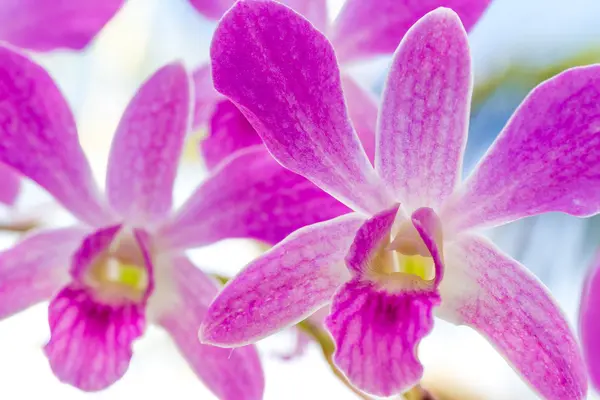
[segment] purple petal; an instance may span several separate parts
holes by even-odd
[[[357,279],[345,284],[335,295],[326,324],[336,344],[334,362],[347,377],[352,384],[361,390],[377,396],[390,396],[399,394],[419,382],[423,373],[423,368],[416,356],[417,347],[421,339],[429,333],[433,327],[432,309],[441,302],[436,290],[422,291],[405,291],[389,293],[376,287],[373,283]]]
[[[218,291],[216,284],[186,258],[180,257],[173,260],[170,270],[175,286],[177,300],[172,308],[158,318],[159,323],[170,333],[179,349],[197,375],[220,400],[258,400],[262,399],[264,388],[264,377],[261,364],[255,346],[246,346],[235,349],[227,349],[201,344],[198,339],[198,329],[207,311],[209,304]]]
[[[600,304],[600,268],[598,268],[598,258],[593,265],[585,284],[581,299],[579,319],[579,325],[580,337],[590,380],[596,390],[600,389],[600,307],[597,306]]]
[[[466,143],[472,83],[469,49],[466,33],[455,13],[447,9],[437,9],[421,19],[409,30],[396,52],[386,85],[379,122],[375,165],[381,176],[393,189],[397,197],[407,209],[412,210],[422,206],[436,207],[451,194],[460,178],[463,151]]]
[[[20,184],[21,180],[18,174],[13,170],[5,165],[0,163],[0,202],[11,207],[16,201],[20,191]]]
[[[362,89],[349,75],[342,75],[342,86],[348,109],[348,113],[353,126],[370,161],[373,163],[375,156],[375,143],[378,109],[376,100],[372,94]]]
[[[336,289],[348,279],[348,273],[343,264],[343,260],[358,228],[363,222],[363,218],[357,214],[350,214],[325,222],[308,226],[296,231],[246,267],[231,281],[223,289],[210,306],[200,333],[203,342],[226,347],[233,347],[256,341],[299,321],[329,302]]]
[[[262,140],[248,121],[235,105],[228,100],[224,100],[217,104],[210,122],[210,128],[208,136],[200,142],[201,151],[206,167],[210,170],[214,169],[219,163],[232,154],[241,149],[252,146],[262,144]]]
[[[471,176],[467,180],[443,213],[445,228],[457,230],[471,229],[480,226],[494,226],[524,217],[552,211],[558,211],[578,216],[588,216],[600,212],[600,65],[570,69],[543,83],[533,90],[519,107]]]
[[[81,280],[90,266],[102,255],[106,253],[121,229],[121,225],[113,225],[115,226],[106,227],[94,231],[82,238],[80,245],[76,250],[72,256],[71,269],[70,271],[73,278],[77,280]]]
[[[223,18],[214,35],[211,49],[212,71],[216,89],[235,103],[257,131],[274,157],[284,166],[308,179],[354,209],[375,212],[393,203],[381,181],[376,175],[349,121],[342,92],[340,75],[331,44],[303,18],[277,2],[253,1],[239,1]]]
[[[420,237],[425,245],[434,262],[435,270],[435,285],[437,286],[442,279],[444,272],[443,249],[442,224],[440,219],[432,209],[424,207],[417,210],[411,215],[411,220]]]
[[[59,2],[52,0],[2,0],[0,4],[0,39],[16,46],[38,51],[47,51],[64,48],[80,50],[84,48],[119,10],[124,3],[124,0],[63,0]]]
[[[61,382],[67,383],[85,391],[96,391],[104,389],[122,377],[127,370],[132,354],[132,343],[142,335],[145,327],[145,319],[142,307],[135,305],[112,306],[96,302],[86,290],[76,285],[72,285],[64,288],[51,303],[49,309],[49,319],[51,338],[44,349],[54,373]]]
[[[121,120],[113,142],[108,165],[107,180],[107,194],[112,207],[130,222],[147,224],[163,218],[171,209],[173,185],[190,117],[190,85],[186,70],[180,63],[174,63],[161,68],[141,86],[127,108]]]
[[[52,79],[44,69],[26,57],[6,47],[0,47],[0,107],[2,111],[0,118],[0,161],[36,182],[50,193],[79,219],[90,224],[102,224],[111,219],[99,199],[99,192],[93,178],[91,170],[79,143],[74,118],[65,100]]]
[[[194,87],[194,96],[195,94],[192,127],[194,129],[200,129],[205,127],[209,122],[214,111],[216,103],[220,101],[223,97],[214,89],[212,76],[209,63],[195,70],[192,75],[192,80]]]
[[[362,0],[347,0],[336,20],[329,35],[334,45],[339,61],[345,63],[380,55],[393,53],[403,37],[412,25],[427,13],[439,7],[447,7],[453,9],[459,16],[467,31],[471,29],[486,9],[491,0],[430,0],[420,1],[398,0],[380,0],[376,1]]]
[[[80,244],[86,232],[81,226],[37,232],[27,236],[23,240],[12,247],[0,253],[0,318],[2,319],[24,310],[33,305],[50,298],[70,279],[68,274],[71,257]]]
[[[282,167],[274,160],[263,146],[260,145],[240,151],[217,169],[196,191],[171,220],[161,230],[161,235],[172,248],[188,248],[206,245],[227,238],[251,238],[274,244],[278,242],[292,232],[301,227],[333,218],[352,211],[304,178]]]
[[[471,326],[484,335],[509,362],[516,371],[544,398],[550,400],[572,399],[577,400],[585,398],[587,383],[585,368],[577,343],[562,313],[545,287],[519,263],[501,252],[484,238],[466,235],[446,247],[446,275],[440,286],[440,292],[442,297],[441,316],[454,322]]]

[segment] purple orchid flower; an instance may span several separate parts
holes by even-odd
[[[516,261],[504,254],[477,231],[543,212],[557,211],[586,217],[600,210],[600,65],[571,69],[539,85],[522,103],[473,173],[461,183],[460,171],[467,133],[472,84],[471,63],[466,33],[456,13],[442,7],[426,15],[411,28],[396,51],[379,111],[375,161],[373,168],[348,118],[336,56],[329,41],[306,20],[278,2],[239,1],[221,20],[211,44],[212,70],[216,89],[230,99],[250,121],[274,157],[287,168],[306,177],[356,212],[299,229],[241,271],[218,295],[207,312],[200,335],[203,342],[231,348],[252,343],[302,319],[329,303],[332,309],[326,323],[336,343],[335,362],[353,384],[365,392],[380,395],[399,394],[419,381],[423,369],[415,354],[420,340],[433,328],[433,313],[450,322],[472,326],[491,342],[521,376],[545,399],[583,399],[588,388],[580,349],[564,317],[545,287]]]
[[[579,315],[579,326],[580,336],[588,372],[591,384],[596,390],[600,390],[600,310],[598,306],[600,303],[600,257],[596,257],[585,283],[582,294]]]
[[[333,23],[329,23],[326,0],[282,0],[281,2],[307,18],[312,24],[332,41],[338,60],[345,67],[355,62],[366,61],[376,56],[392,54],[411,25],[428,12],[440,6],[453,8],[460,16],[467,29],[471,29],[488,7],[490,0],[436,0],[418,1],[396,0],[347,0],[339,15]],[[200,148],[206,165],[210,170],[232,153],[244,147],[262,143],[260,138],[252,128],[244,130],[245,118],[234,106],[229,105],[221,106],[220,103],[226,100],[213,89],[213,82],[209,66],[205,65],[195,71],[193,77],[196,88],[196,95],[193,127],[196,129],[205,126],[212,127],[212,119],[226,116],[237,122],[239,129],[219,130],[210,129],[209,134],[201,143]],[[377,103],[372,94],[361,88],[349,74],[344,73],[342,83],[350,117],[370,160],[373,161],[375,150],[375,132],[377,113]],[[209,18],[218,19],[234,4],[236,0],[190,0],[200,13]]]
[[[182,250],[212,243],[225,237],[270,237],[272,227],[259,231],[264,213],[259,207],[277,208],[276,200],[261,189],[269,169],[268,161],[255,157],[251,149],[226,163],[206,180],[177,212],[171,213],[173,184],[184,139],[189,127],[191,101],[191,82],[183,66],[176,63],[162,68],[140,87],[121,119],[111,148],[106,181],[106,200],[101,196],[79,143],[74,118],[62,94],[44,69],[20,53],[7,47],[0,47],[0,106],[3,111],[0,132],[0,160],[43,187],[78,219],[78,225],[33,233],[0,255],[0,317],[5,318],[34,304],[50,299],[49,318],[51,338],[44,348],[52,369],[60,380],[87,391],[103,390],[126,373],[132,354],[132,343],[143,334],[147,321],[159,325],[168,332],[199,378],[221,399],[262,399],[264,377],[256,350],[252,345],[232,351],[198,343],[197,330],[211,300],[218,290],[217,285],[186,258]],[[246,195],[253,192],[258,196],[251,200]]]

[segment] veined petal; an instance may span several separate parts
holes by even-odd
[[[274,244],[278,242],[297,229],[313,223],[330,219],[352,211],[304,178],[284,168],[275,161],[263,146],[259,145],[239,151],[224,163],[202,184],[177,213],[159,232],[171,248],[188,248],[202,246],[227,238],[251,238]]]
[[[438,207],[453,191],[460,178],[463,151],[466,143],[472,86],[471,65],[467,36],[458,16],[452,10],[440,8],[424,16],[406,34],[396,52],[386,85],[379,120],[376,149],[375,166],[380,175],[393,189],[394,193],[404,206],[411,211],[420,206]]]
[[[0,107],[2,111],[0,118],[0,161],[36,182],[50,193],[80,220],[92,224],[101,224],[112,219],[99,199],[99,192],[93,178],[91,170],[79,143],[74,118],[65,100],[50,76],[43,68],[19,53],[6,47],[0,47]]]
[[[439,7],[447,7],[454,10],[459,16],[467,31],[475,24],[486,9],[491,0],[423,0],[419,1],[401,0],[380,0],[376,1],[360,0],[347,0],[339,15],[336,19],[329,35],[335,48],[338,59],[343,63],[355,61],[375,56],[393,53],[403,37],[410,27],[427,13]]]
[[[585,398],[587,383],[585,368],[576,340],[563,315],[544,286],[519,263],[502,253],[484,238],[463,234],[458,240],[446,246],[446,274],[440,285],[442,300],[440,316],[452,322],[471,326],[484,335],[509,362],[516,371],[544,398],[550,400],[572,399],[577,400]]]
[[[353,126],[357,133],[361,143],[371,163],[373,163],[375,156],[375,149],[377,118],[378,112],[377,101],[373,95],[360,87],[349,75],[342,74],[342,86],[348,109],[348,113]]]
[[[190,82],[186,71],[182,64],[174,63],[161,68],[142,85],[128,106],[120,122],[113,142],[108,164],[107,181],[107,194],[112,207],[130,222],[149,224],[164,217],[171,210],[173,185],[185,137],[188,130],[191,107]]]
[[[192,80],[194,87],[194,106],[192,122],[192,129],[198,129],[205,128],[210,120],[215,107],[216,103],[223,99],[223,96],[218,93],[214,88],[213,81],[210,68],[210,64],[206,64],[195,70],[192,75]]]
[[[64,48],[80,50],[84,48],[119,10],[124,3],[124,0],[63,0],[59,2],[51,0],[3,0],[0,4],[0,39],[16,46],[38,51],[46,51]]]
[[[343,260],[358,228],[365,219],[357,214],[350,214],[299,229],[247,266],[225,286],[210,306],[200,332],[202,342],[227,347],[233,347],[257,341],[287,326],[294,324],[329,302],[335,290],[349,278],[347,270],[343,265]]]
[[[223,100],[216,105],[215,110],[210,121],[210,129],[206,138],[201,141],[200,147],[204,162],[207,168],[211,170],[226,158],[237,151],[248,147],[263,144],[261,139],[245,117],[237,108],[234,104],[227,100]]]
[[[361,390],[377,396],[391,396],[402,392],[419,382],[423,373],[423,368],[416,356],[417,347],[421,339],[429,333],[433,327],[432,308],[440,303],[440,298],[434,288],[430,290],[408,290],[391,293],[376,287],[374,283],[356,278],[340,288],[333,301],[330,316],[326,319],[326,324],[336,343],[334,362],[347,377],[351,383]]]
[[[531,92],[519,107],[482,160],[442,212],[445,228],[456,231],[485,226],[495,226],[524,217],[552,211],[558,211],[577,216],[590,216],[600,211],[600,64],[570,69],[541,84]]]
[[[600,389],[600,307],[597,306],[600,304],[600,268],[598,268],[599,260],[596,260],[586,281],[582,294],[579,315],[579,327],[580,337],[589,377],[592,384],[596,390]]]
[[[96,302],[85,289],[74,284],[64,288],[51,303],[49,309],[49,319],[51,338],[44,349],[54,373],[60,381],[70,384],[84,391],[96,391],[106,388],[123,376],[127,369],[132,355],[132,343],[143,333],[145,326],[144,308],[134,304],[118,306],[107,305]]]
[[[70,264],[70,271],[74,279],[80,280],[94,261],[101,255],[107,251],[121,228],[121,225],[112,225],[114,226],[105,227],[92,232],[84,237],[82,239],[78,247],[72,256],[72,261]]]
[[[263,1],[238,1],[222,19],[214,35],[211,49],[212,69],[215,88],[235,103],[256,130],[273,156],[285,167],[305,177],[355,210],[375,212],[393,204],[381,180],[376,176],[348,118],[341,87],[340,74],[332,47],[325,37],[300,16],[281,4]]]
[[[12,247],[0,253],[0,318],[5,318],[23,310],[39,302],[50,299],[69,279],[69,268],[71,258],[86,233],[86,229],[79,226],[59,229],[35,232],[27,236],[21,241]]]
[[[10,206],[14,204],[17,198],[20,191],[20,178],[18,174],[10,168],[5,165],[0,163],[0,203]]]
[[[198,328],[202,322],[211,301],[218,292],[216,284],[185,257],[179,257],[172,260],[169,270],[174,286],[168,289],[176,289],[172,295],[176,299],[169,309],[164,310],[158,317],[158,322],[170,333],[179,349],[197,375],[220,400],[258,400],[262,399],[264,388],[264,377],[261,364],[255,346],[246,346],[234,349],[228,349],[202,344],[198,341]],[[161,287],[157,285],[157,295],[160,299]]]

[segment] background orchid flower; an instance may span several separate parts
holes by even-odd
[[[600,111],[600,65],[571,69],[539,85],[526,98],[472,174],[461,183],[460,170],[467,132],[472,83],[470,56],[466,34],[456,13],[444,8],[428,14],[410,29],[395,54],[380,110],[374,169],[369,161],[348,118],[336,56],[329,41],[307,21],[283,5],[270,1],[241,1],[222,18],[210,48],[215,87],[239,107],[262,138],[271,153],[283,166],[303,175],[357,212],[299,229],[241,271],[218,295],[208,310],[200,335],[204,342],[229,347],[252,343],[296,322],[331,302],[331,313],[326,323],[337,345],[335,363],[359,389],[378,395],[391,395],[406,390],[419,381],[423,370],[415,354],[419,342],[433,327],[433,314],[454,323],[471,326],[488,339],[514,368],[539,394],[548,399],[583,399],[587,384],[581,353],[565,319],[545,287],[522,266],[481,236],[477,231],[543,212],[558,211],[577,216],[589,216],[600,210],[600,139],[596,122]]]
[[[106,198],[101,196],[79,143],[73,115],[59,90],[46,71],[25,56],[7,47],[0,47],[0,106],[3,111],[0,132],[0,160],[39,184],[79,220],[75,226],[33,233],[0,254],[0,317],[5,318],[39,302],[50,299],[49,318],[51,338],[44,348],[52,369],[60,380],[87,391],[103,389],[118,380],[128,368],[134,341],[143,334],[147,321],[159,325],[168,332],[198,377],[221,399],[262,399],[264,378],[256,350],[251,346],[232,351],[199,344],[197,330],[210,301],[217,292],[217,284],[187,259],[183,249],[211,243],[225,237],[242,236],[260,230],[261,200],[274,201],[267,196],[252,202],[239,193],[260,192],[263,160],[248,151],[226,164],[207,179],[177,212],[171,214],[172,190],[184,139],[189,127],[191,99],[190,80],[183,66],[176,63],[163,67],[142,85],[128,106],[118,126],[109,159],[106,183]],[[247,172],[253,164],[259,165],[253,173]]]
[[[579,319],[579,331],[584,355],[591,384],[596,390],[600,390],[600,306],[600,258],[596,257],[588,276],[584,285],[581,299]]]

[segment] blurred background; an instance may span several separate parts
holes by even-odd
[[[123,109],[140,83],[162,64],[181,58],[191,68],[207,61],[211,35],[216,23],[204,19],[184,0],[128,0],[125,6],[101,33],[90,47],[81,53],[61,52],[33,56],[53,74],[76,114],[81,143],[91,162],[98,180],[102,185],[111,138]],[[596,0],[493,0],[491,6],[470,35],[476,82],[470,135],[465,163],[466,173],[473,167],[519,103],[534,85],[570,66],[600,62],[600,2]],[[48,337],[47,304],[42,304],[0,323],[0,399],[27,399],[41,396],[66,399],[124,399],[142,397],[184,399],[210,399],[214,398],[195,377],[164,332],[152,328],[135,345],[133,363],[124,378],[106,391],[89,395],[61,383],[53,376],[41,349]],[[488,233],[499,246],[525,264],[551,289],[567,314],[572,326],[576,327],[577,309],[582,281],[600,240],[600,218],[581,220],[558,213],[519,221]],[[533,399],[537,398],[486,341],[469,329],[436,321],[435,332],[423,341],[420,351],[426,372],[423,385],[443,399],[487,399],[492,400]],[[285,361],[282,356],[292,351],[296,339],[294,331],[286,331],[259,343],[267,379],[265,399],[351,399],[358,398],[334,377],[316,344],[310,344],[302,356]],[[53,204],[44,192],[31,183],[26,183],[16,207],[0,210],[1,223],[21,223],[42,217],[46,223],[66,225],[70,216]],[[243,241],[225,241],[213,247],[189,253],[197,265],[222,275],[232,275],[261,251],[256,244]],[[196,150],[197,144],[191,140],[185,153],[176,189],[177,203],[181,203],[206,174]],[[352,72],[362,84],[379,94],[390,58],[384,58],[368,64],[353,67]],[[7,248],[20,236],[16,233],[2,233],[0,237],[0,248]],[[329,3],[332,18],[339,10],[344,0],[333,0]]]

